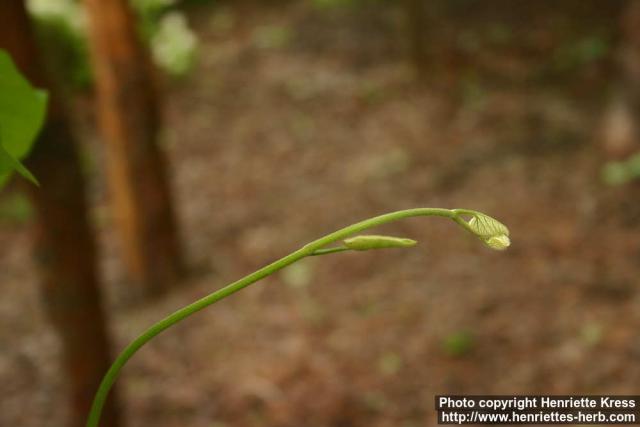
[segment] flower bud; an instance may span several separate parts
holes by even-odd
[[[485,240],[485,244],[491,248],[497,250],[504,250],[510,246],[510,238],[506,235],[501,235],[492,237],[487,240]]]
[[[475,234],[489,247],[496,250],[504,250],[510,245],[509,232],[508,228],[503,224],[490,216],[477,212],[472,217],[467,223],[470,230]]]

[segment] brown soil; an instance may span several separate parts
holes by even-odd
[[[585,64],[572,62],[570,46],[599,30],[606,41],[615,27],[614,11],[598,12],[567,1],[563,13],[541,6],[524,11],[502,7],[477,13],[475,21],[452,8],[434,40],[442,56],[424,83],[418,83],[403,58],[398,9],[376,3],[361,9],[314,10],[307,2],[271,2],[262,5],[194,6],[189,13],[201,36],[201,58],[193,75],[168,87],[166,141],[172,163],[185,241],[196,274],[181,288],[164,299],[140,307],[127,303],[127,286],[100,182],[95,183],[96,212],[103,245],[103,271],[118,349],[157,319],[329,231],[379,213],[417,206],[472,208],[496,216],[510,227],[514,246],[502,254],[490,250],[443,219],[411,219],[379,230],[419,240],[417,249],[333,255],[307,261],[246,290],[171,329],[135,356],[119,381],[131,426],[411,427],[435,424],[434,394],[637,394],[640,381],[640,213],[637,184],[611,188],[601,183],[602,156],[596,130],[611,73],[612,52]],[[4,288],[0,308],[0,426],[64,426],[64,380],[57,369],[58,343],[40,310],[36,279],[30,263],[27,227],[5,224],[0,229],[0,265]]]

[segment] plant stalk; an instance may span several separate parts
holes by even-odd
[[[404,218],[420,216],[438,216],[452,219],[460,225],[468,229],[465,221],[458,214],[468,214],[475,211],[459,210],[453,210],[438,208],[416,208],[398,211],[374,217],[351,225],[329,234],[314,241],[270,264],[178,310],[156,323],[135,339],[121,352],[105,375],[97,391],[91,408],[86,427],[98,427],[101,414],[109,392],[120,372],[129,359],[143,346],[152,339],[168,328],[195,313],[260,280],[308,256],[321,255],[347,250],[343,247],[323,249],[327,245],[346,238],[361,231],[387,223],[393,222]]]

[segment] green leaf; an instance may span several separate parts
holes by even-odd
[[[5,183],[12,171],[16,171],[31,181],[36,182],[35,178],[24,166],[20,161],[28,154],[46,118],[46,112],[47,96],[46,92],[33,88],[29,82],[21,75],[6,51],[0,49],[0,182],[0,186]]]
[[[21,175],[39,187],[39,183],[35,177],[20,161],[16,159],[4,148],[0,141],[0,186],[2,183],[13,171],[17,171]]]
[[[29,221],[33,214],[32,206],[24,192],[17,192],[13,191],[0,199],[0,226],[8,226],[21,225],[26,223]]]

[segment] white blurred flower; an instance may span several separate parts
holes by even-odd
[[[30,14],[38,18],[49,19],[58,19],[63,21],[76,31],[83,31],[86,26],[86,19],[83,8],[79,4],[73,0],[27,0],[26,6]]]
[[[158,30],[151,40],[152,53],[155,61],[158,65],[171,74],[179,76],[184,74],[190,69],[193,64],[197,47],[197,38],[190,28],[184,15],[178,12],[171,12],[164,16],[160,22]]]

